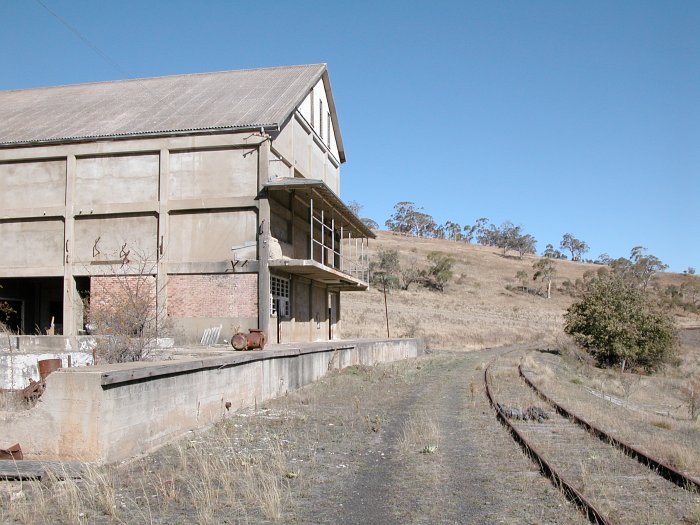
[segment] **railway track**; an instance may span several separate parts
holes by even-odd
[[[698,481],[684,476],[663,463],[608,435],[556,404],[529,382],[518,365],[520,353],[509,353],[499,357],[487,367],[484,374],[487,396],[498,417],[515,440],[538,467],[570,500],[576,504],[592,523],[604,524],[649,523],[660,524],[697,523],[700,518],[700,498]],[[544,411],[546,418],[535,418]],[[534,415],[532,419],[521,419],[529,415]],[[526,413],[528,407],[536,407],[531,411]]]

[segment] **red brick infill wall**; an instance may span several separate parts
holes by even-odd
[[[102,309],[110,310],[116,308],[124,307],[132,302],[147,304],[154,310],[156,306],[156,280],[154,275],[121,276],[91,276],[90,281],[90,305],[93,310]]]
[[[168,314],[180,318],[225,318],[258,317],[257,274],[250,274],[209,274],[187,275],[169,275],[167,283]]]

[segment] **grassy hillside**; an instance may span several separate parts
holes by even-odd
[[[412,284],[408,291],[392,290],[387,293],[390,337],[423,336],[429,348],[469,350],[508,344],[542,341],[553,344],[562,338],[563,315],[574,298],[558,290],[563,281],[580,279],[587,270],[595,271],[601,266],[567,261],[556,261],[557,271],[551,299],[536,295],[510,291],[505,286],[520,286],[515,274],[521,269],[533,275],[532,265],[540,257],[527,255],[521,260],[513,256],[503,256],[499,249],[444,240],[408,237],[393,233],[380,231],[377,239],[370,243],[370,254],[374,254],[381,248],[398,250],[402,264],[427,265],[426,256],[432,251],[440,251],[452,255],[456,261],[453,269],[454,275],[444,292],[433,291]],[[354,292],[343,293],[342,301],[343,337],[386,337],[386,329],[382,291],[374,288],[364,293]],[[680,284],[684,276],[668,273],[659,276],[661,289],[670,284]],[[680,325],[700,324],[700,317],[678,312],[677,319]],[[540,284],[530,281],[530,286],[536,288]]]

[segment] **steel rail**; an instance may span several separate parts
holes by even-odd
[[[617,525],[600,511],[582,494],[566,481],[563,477],[523,435],[508,419],[494,399],[491,390],[489,378],[489,370],[492,362],[486,368],[484,372],[484,378],[487,397],[491,406],[496,412],[497,419],[506,427],[513,438],[537,466],[542,474],[549,478],[552,483],[573,503],[585,514],[587,519],[592,523],[600,525]]]
[[[630,457],[636,460],[669,481],[686,490],[700,491],[700,480],[685,475],[666,463],[643,452],[637,448],[616,438],[577,415],[571,412],[549,397],[534,384],[524,373],[520,364],[518,370],[521,378],[541,399],[553,406],[560,415],[571,420],[604,442],[616,447]]]

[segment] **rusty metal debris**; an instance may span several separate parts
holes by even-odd
[[[20,391],[20,395],[25,399],[30,402],[34,402],[39,399],[43,393],[46,387],[45,381],[35,381],[31,379],[29,381],[29,385]]]
[[[503,405],[497,403],[498,409],[502,412],[504,416],[510,419],[515,419],[527,421],[529,420],[542,422],[550,417],[544,409],[536,406],[532,406],[522,409],[519,407]]]
[[[5,449],[0,449],[0,460],[23,460],[23,455],[20,444],[17,443]]]
[[[47,359],[39,360],[37,364],[40,377],[43,382],[46,378],[46,377],[56,370],[62,368],[62,360],[59,358],[52,359]]]
[[[266,343],[266,337],[263,331],[258,329],[249,329],[249,333],[245,334],[241,332],[234,334],[231,339],[231,344],[234,349],[241,351],[257,349],[262,350]]]

